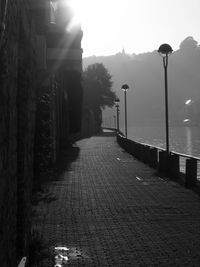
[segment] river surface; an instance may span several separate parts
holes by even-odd
[[[170,151],[174,151],[185,154],[195,156],[200,158],[200,127],[187,127],[181,126],[183,127],[170,127],[169,131],[170,141],[169,143],[170,147]],[[128,138],[139,142],[145,143],[163,148],[165,148],[166,141],[165,132],[165,127],[163,126],[136,126],[132,127],[128,127]]]

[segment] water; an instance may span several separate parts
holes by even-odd
[[[170,127],[169,132],[170,139],[169,143],[170,147],[170,151],[174,151],[185,154],[195,156],[200,158],[200,128],[198,127],[176,127],[172,126],[174,127]],[[156,146],[163,148],[165,148],[166,145],[165,128],[164,126],[135,126],[133,127],[129,127],[128,130],[128,138],[142,143],[146,143],[151,145]]]
[[[200,127],[181,127],[170,127],[169,132],[170,142],[169,140],[170,151],[173,151],[188,155],[194,156],[200,158]],[[128,138],[138,142],[148,144],[162,148],[166,149],[166,143],[165,126],[136,126],[128,128]],[[185,174],[186,159],[185,157],[180,157],[180,171]],[[197,175],[197,179],[200,180],[200,159],[198,162]]]

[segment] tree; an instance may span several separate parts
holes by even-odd
[[[197,47],[198,49],[198,42],[195,40],[194,39],[192,36],[190,36],[186,38],[181,42],[180,47],[180,49],[188,51],[195,50]]]
[[[96,128],[95,126],[97,132],[101,130],[102,116],[102,111],[106,106],[111,107],[114,105],[114,101],[116,97],[115,93],[111,90],[112,88],[112,81],[111,79],[112,77],[102,63],[94,63],[96,64],[89,65],[83,74],[83,78],[84,100],[84,105],[88,108],[93,111],[94,116],[96,124]]]

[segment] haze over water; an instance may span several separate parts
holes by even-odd
[[[183,127],[177,126],[179,127],[172,126],[169,131],[170,139],[170,150],[189,155],[194,155],[192,156],[200,157],[200,138],[199,140],[200,132],[200,128],[198,127]],[[128,129],[128,138],[142,143],[146,143],[151,145],[156,146],[163,148],[165,148],[166,141],[165,138],[165,128],[162,126],[134,126],[129,128]]]

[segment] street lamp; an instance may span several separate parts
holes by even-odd
[[[158,51],[159,53],[163,58],[164,73],[165,81],[165,113],[166,131],[166,151],[169,156],[169,130],[168,113],[168,86],[167,73],[168,61],[168,57],[173,51],[170,45],[168,44],[163,44],[159,47]]]
[[[126,84],[124,84],[124,86],[123,84],[121,88],[124,92],[124,96],[125,106],[125,136],[127,139],[127,104],[126,95],[127,91],[129,88],[130,87]]]
[[[114,129],[116,129],[116,115],[113,116],[114,122]]]
[[[115,99],[115,104],[117,112],[117,132],[119,132],[119,105],[120,99],[118,98]]]

